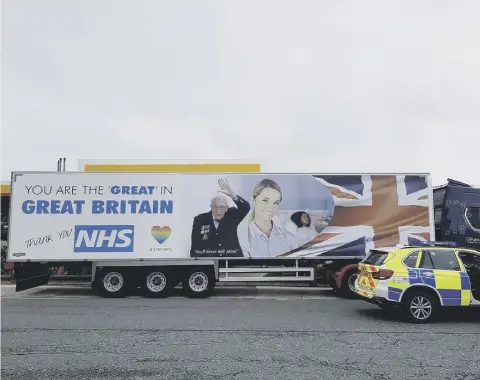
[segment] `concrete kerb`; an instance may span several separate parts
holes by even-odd
[[[53,283],[86,283],[91,281],[91,276],[89,275],[54,275],[50,276],[50,282]],[[15,283],[15,279],[13,276],[9,275],[2,275],[1,278],[2,283]]]
[[[322,287],[309,287],[287,286],[284,285],[280,286],[260,286],[247,283],[244,285],[238,285],[234,286],[230,285],[224,286],[225,284],[218,286],[216,286],[215,291],[220,297],[223,294],[227,295],[230,294],[234,294],[239,297],[243,294],[247,296],[253,294],[257,295],[302,296],[323,295],[327,292],[331,292],[331,288]]]

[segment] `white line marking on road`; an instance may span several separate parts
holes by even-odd
[[[51,300],[78,299],[88,299],[93,297],[86,296],[68,297],[57,296],[55,297],[23,297],[17,296],[19,297],[14,296],[14,297],[9,296],[0,297],[3,299],[7,299],[24,300]]]
[[[279,300],[283,301],[292,300],[335,300],[335,297],[313,296],[302,296],[294,297],[296,296],[285,297],[263,296],[217,296],[209,298],[212,300]],[[2,299],[21,300],[57,300],[80,299],[103,299],[93,296],[61,296],[43,297],[13,296],[3,296]],[[147,299],[143,297],[129,297],[124,299]],[[170,297],[167,299],[188,299],[185,297]],[[152,300],[152,302],[162,302],[160,301]]]
[[[337,299],[334,295],[329,296],[324,293],[330,289],[294,288],[296,287],[281,288],[270,286],[257,286],[246,289],[242,287],[242,293],[246,291],[247,294],[235,294],[235,288],[218,288],[218,293],[210,297],[210,299],[217,300],[276,300],[280,301],[297,300],[328,300]],[[12,284],[1,284],[2,292],[1,299],[10,300],[39,300],[98,299],[103,299],[92,292],[90,293],[91,286],[83,284],[77,285],[65,285],[61,286],[55,285],[49,285],[26,291],[26,293],[17,293],[12,291],[16,286]],[[62,295],[61,293],[70,289],[75,289],[88,294],[78,295]],[[187,297],[180,295],[172,295],[169,299],[187,299]],[[137,295],[133,295],[125,298],[138,299],[146,299]],[[51,294],[42,294],[34,295],[38,291],[46,291]],[[249,290],[256,294],[248,295]],[[297,294],[289,294],[289,290],[294,292]]]

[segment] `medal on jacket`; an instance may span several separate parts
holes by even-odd
[[[201,229],[202,240],[207,240],[208,238],[208,234],[210,231],[210,225],[203,225],[202,224]]]

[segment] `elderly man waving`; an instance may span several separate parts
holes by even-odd
[[[232,189],[227,180],[223,179],[218,181],[220,188],[219,193],[211,199],[211,211],[200,214],[194,218],[191,236],[191,249],[190,253],[191,257],[242,257],[243,255],[239,242],[237,232],[237,227],[250,211],[250,206],[248,202],[236,194]],[[227,196],[231,198],[237,207],[229,208]]]

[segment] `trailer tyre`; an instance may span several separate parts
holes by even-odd
[[[120,298],[125,297],[130,287],[130,279],[126,272],[118,270],[113,269],[111,270],[103,270],[99,275],[95,287],[97,291],[102,297],[109,298]]]
[[[188,271],[183,278],[182,284],[184,292],[188,297],[193,298],[201,298],[208,297],[212,292],[215,285],[215,277],[211,269],[195,268],[195,269]]]
[[[154,298],[165,298],[170,295],[172,290],[175,286],[176,282],[174,278],[174,274],[170,271],[163,268],[159,268],[157,269],[153,269],[146,272],[143,278],[142,287],[142,292],[145,297]]]
[[[348,270],[344,275],[342,279],[341,286],[341,293],[344,297],[352,299],[357,298],[358,296],[355,291],[355,282],[358,276],[358,270],[356,269],[351,269],[353,270]]]

